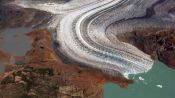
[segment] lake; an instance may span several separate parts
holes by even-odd
[[[5,67],[1,65],[0,66],[0,73],[5,71]]]
[[[107,83],[104,87],[104,98],[175,98],[175,70],[172,69],[168,67],[164,64],[158,61],[155,61],[155,63],[152,69],[147,73],[135,75],[130,75],[129,78],[135,80],[135,83],[130,85],[129,85],[128,89],[124,89],[119,87],[118,85],[111,83]]]
[[[20,27],[16,28],[11,28],[4,30],[6,31],[0,32],[0,49],[2,49],[11,54],[17,56],[21,56],[25,55],[25,54],[31,47],[31,43],[29,37],[26,36],[27,33],[32,31],[32,28]]]

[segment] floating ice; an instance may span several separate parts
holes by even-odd
[[[163,88],[163,86],[161,85],[155,85],[159,88]]]

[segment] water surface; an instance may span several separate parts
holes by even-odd
[[[1,65],[0,66],[0,73],[5,71],[5,67]]]
[[[29,37],[26,36],[27,33],[33,30],[31,29],[33,28],[20,27],[18,28],[12,28],[14,29],[10,28],[5,30],[6,31],[0,32],[0,48],[13,55],[20,56],[25,55],[25,54],[31,47],[31,43]]]
[[[172,69],[167,67],[167,66],[162,63],[158,61],[156,61],[153,67],[148,73],[136,75],[134,76],[130,76],[131,79],[132,77],[135,81],[135,83],[130,85],[129,86],[128,90],[120,88],[118,85],[110,83],[106,84],[104,88],[104,98],[175,98],[175,70]]]

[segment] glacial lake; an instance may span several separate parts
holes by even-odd
[[[136,80],[135,81],[135,83],[129,85],[128,89],[125,89],[121,88],[116,84],[111,83],[107,83],[104,87],[104,97],[102,98],[175,98],[175,70],[172,69],[168,67],[164,64],[158,61],[155,61],[155,63],[152,69],[147,73],[135,75],[136,76],[132,75],[131,74],[130,79]]]
[[[0,49],[2,49],[6,51],[6,52],[16,56],[20,56],[25,55],[25,54],[31,47],[31,43],[29,37],[26,36],[27,33],[32,31],[32,28],[20,27],[16,28],[9,28],[2,32],[0,32]]]
[[[5,67],[1,65],[0,66],[0,73],[5,71]]]

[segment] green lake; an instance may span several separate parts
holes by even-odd
[[[167,67],[166,65],[158,61],[155,61],[155,63],[152,69],[148,72],[143,74],[139,74],[134,76],[135,75],[130,75],[129,78],[135,80],[135,83],[129,85],[128,89],[124,89],[119,87],[118,85],[111,83],[107,83],[104,87],[104,98],[175,98],[175,70],[172,69]]]
[[[6,51],[6,52],[16,56],[16,55],[18,56],[25,55],[25,54],[31,47],[31,45],[30,38],[26,36],[27,33],[33,30],[32,29],[32,28],[23,27],[20,27],[16,28],[9,28],[2,32],[0,32],[0,49],[2,49]]]
[[[4,72],[5,68],[4,66],[0,65],[0,73],[3,72]]]

